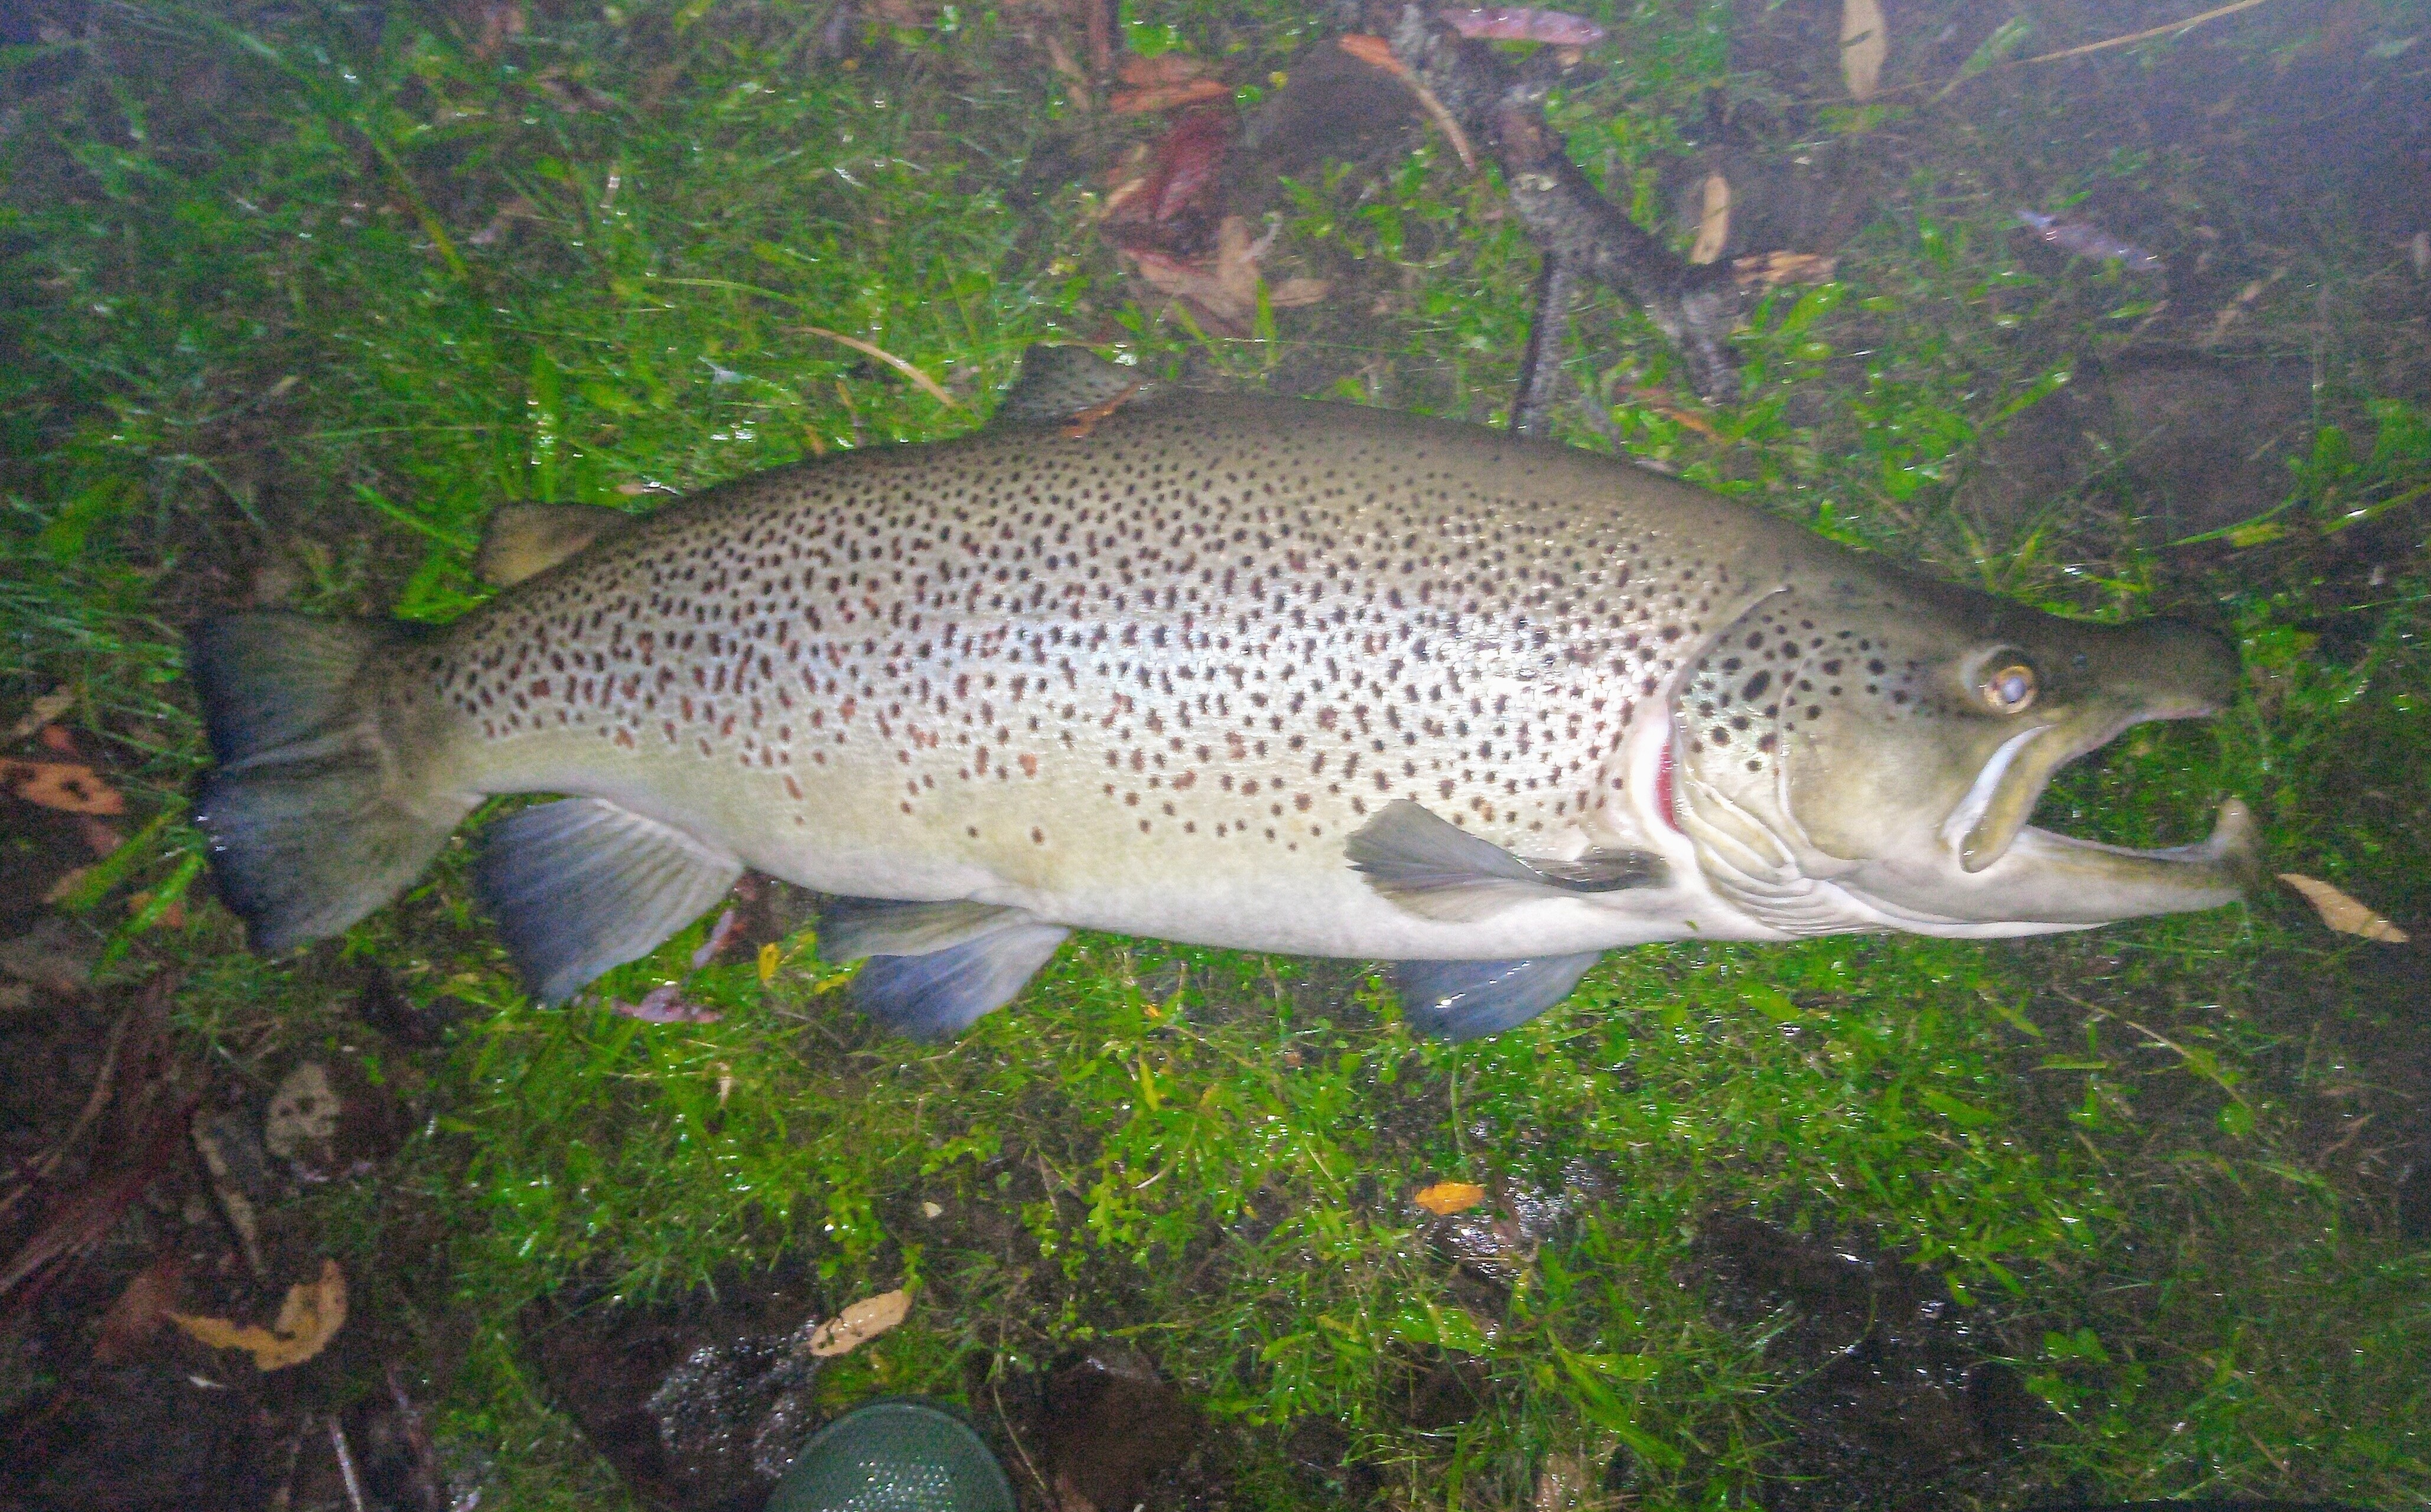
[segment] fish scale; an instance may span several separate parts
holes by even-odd
[[[2015,935],[2229,901],[2253,865],[2250,827],[2233,802],[2204,846],[2130,854],[2025,824],[2053,770],[2140,720],[2204,713],[2225,698],[2236,663],[2218,638],[2169,624],[2084,625],[1920,577],[1625,462],[1468,426],[1351,407],[1165,390],[1075,350],[1034,353],[991,426],[956,441],[848,453],[728,483],[645,519],[550,505],[504,508],[480,559],[512,587],[436,633],[275,613],[230,616],[197,628],[192,655],[218,765],[196,806],[223,895],[268,951],[343,929],[409,884],[486,796],[560,794],[490,827],[475,880],[530,989],[552,1002],[655,948],[752,867],[839,898],[820,924],[823,952],[866,957],[856,1000],[905,1032],[940,1037],[1010,998],[1074,927],[1223,946],[1390,960],[1414,1022],[1458,1038],[1508,1027],[1563,997],[1604,948],[1681,938],[1770,939],[1855,928]]]
[[[996,434],[909,454],[864,453],[729,485],[533,584],[511,608],[470,624],[431,660],[439,692],[478,742],[478,768],[541,789],[613,796],[684,828],[712,823],[732,799],[669,795],[657,773],[731,766],[763,828],[738,847],[750,864],[836,892],[872,890],[846,855],[916,852],[924,869],[948,859],[1056,898],[1088,895],[1108,856],[1220,871],[1305,866],[1344,886],[1338,839],[1397,797],[1424,803],[1496,844],[1548,849],[1642,837],[1635,818],[1604,820],[1626,776],[1610,769],[1639,702],[1658,693],[1731,588],[1730,566],[1605,508],[1587,508],[1604,472],[1573,454],[1516,441],[1479,451],[1469,432],[1397,415],[1347,446],[1332,416],[1205,397],[1132,407],[1079,440]],[[1120,903],[1084,924],[1125,927]]]

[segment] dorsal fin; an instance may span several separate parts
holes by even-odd
[[[1108,361],[1082,346],[1038,344],[1026,350],[1019,373],[997,410],[990,425],[1000,427],[1041,427],[1054,425],[1092,424],[1117,407],[1145,396],[1155,387],[1142,372]]]
[[[495,509],[487,521],[474,564],[477,575],[493,587],[506,588],[553,567],[597,540],[629,527],[638,517],[614,508],[583,505],[508,504]]]

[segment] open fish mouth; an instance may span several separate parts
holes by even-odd
[[[2016,732],[1994,750],[1969,790],[1943,819],[1939,833],[1965,872],[1979,874],[2001,861],[2021,836],[2031,831],[2046,844],[2085,845],[2121,855],[2183,857],[2191,848],[2175,846],[2143,853],[2078,839],[2033,827],[2026,822],[2057,773],[2073,761],[2105,746],[2131,727],[2154,721],[2205,717],[2217,711],[2209,704],[2151,708],[2072,730],[2065,723],[2040,723]]]
[[[2200,910],[2238,900],[2259,872],[2259,836],[2252,812],[2238,798],[2225,799],[2205,839],[2182,845],[2138,849],[2072,837],[2025,822],[2058,771],[2139,723],[2163,719],[2204,717],[2215,709],[2191,704],[2146,710],[2074,730],[2062,723],[2041,723],[2009,737],[1987,759],[1971,788],[1945,817],[1938,832],[1959,872],[1928,906],[1953,922],[2000,919],[2022,928],[2068,928],[2149,914]],[[1926,900],[1912,896],[1903,900],[1913,907]]]

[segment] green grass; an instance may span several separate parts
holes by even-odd
[[[1717,1207],[1870,1237],[1984,1310],[2055,1421],[1999,1495],[2334,1494],[2397,1504],[2431,1494],[2422,1359],[2431,1356],[2431,1257],[2392,1223],[2387,1130],[2421,1092],[2419,1013],[2381,948],[2325,938],[2292,900],[2023,946],[1869,939],[1621,953],[1540,1023],[1466,1049],[1414,1039],[1359,969],[1081,937],[1016,1007],[941,1051],[878,1038],[845,1007],[805,935],[764,988],[752,963],[712,968],[694,988],[723,1023],[664,1027],[522,1002],[468,900],[461,847],[405,903],[297,963],[253,961],[213,905],[176,931],[127,899],[192,881],[193,837],[172,819],[87,903],[131,978],[177,966],[181,1028],[225,1076],[265,1087],[278,1059],[310,1047],[361,1060],[429,1116],[379,1178],[314,1195],[301,1212],[358,1277],[359,1326],[447,1372],[444,1435],[494,1467],[505,1505],[612,1504],[621,1493],[549,1404],[519,1343],[527,1306],[546,1298],[664,1299],[799,1264],[831,1300],[910,1284],[913,1321],[822,1377],[827,1401],[914,1388],[947,1394],[1108,1338],[1148,1352],[1235,1435],[1244,1505],[1324,1505],[1280,1448],[1296,1421],[1338,1422],[1399,1506],[1525,1504],[1546,1455],[1633,1459],[1637,1505],[1761,1505],[1791,1381],[1698,1288],[1690,1242]],[[0,143],[0,714],[63,683],[145,811],[173,809],[200,757],[172,627],[251,591],[317,610],[446,619],[479,600],[468,551],[488,510],[522,499],[620,505],[837,447],[949,436],[977,424],[1026,342],[1052,333],[1125,342],[1155,365],[1489,421],[1508,406],[1534,260],[1496,190],[1431,144],[1380,177],[1328,173],[1294,188],[1272,270],[1333,278],[1335,296],[1250,341],[1221,341],[1137,307],[1085,218],[1092,186],[1024,175],[1034,154],[1147,131],[1081,115],[1006,25],[976,13],[847,71],[812,55],[820,11],[778,5],[566,13],[486,59],[454,23],[404,7],[279,22],[232,7],[111,11],[86,41],[0,58],[27,110]],[[1953,500],[1976,439],[2138,319],[2115,272],[2022,268],[1997,192],[1955,152],[1918,162],[1825,287],[1776,293],[1742,340],[1746,392],[1702,434],[1646,393],[1684,388],[1662,340],[1606,294],[1578,311],[1568,439],[1630,452],[1856,543],[2075,613],[2199,612],[2240,630],[2251,690],[2215,726],[2142,732],[2062,779],[2045,811],[2071,831],[2141,844],[2191,835],[2224,792],[2255,802],[2278,864],[2331,878],[2404,919],[2431,915],[2423,562],[2401,550],[2365,593],[2337,555],[2431,478],[2423,408],[2355,375],[2390,371],[2365,329],[2342,333],[2321,441],[2268,528],[2191,568],[2079,500],[1993,540]],[[1578,160],[1650,219],[1658,161],[1725,62],[1714,14],[1623,14],[1610,75],[1554,102]],[[1503,1300],[1454,1276],[1409,1194],[1445,1177],[1570,1201]],[[442,1054],[399,1054],[346,1017],[356,956],[475,1010]],[[1280,66],[1302,22],[1266,9],[1134,6],[1133,41]],[[1482,1411],[1452,1429],[1408,1426],[1415,1383],[1450,1359],[1484,1385]],[[811,326],[875,342],[944,383],[950,407]],[[628,996],[679,971],[698,927],[609,984]],[[2293,341],[2312,296],[2272,292],[2253,318]],[[2322,275],[2354,289],[2369,250],[2332,246]]]

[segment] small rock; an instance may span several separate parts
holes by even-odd
[[[1196,1411],[1145,1361],[1128,1354],[1091,1354],[1051,1375],[1047,1384],[1042,1430],[1047,1471],[1063,1512],[1130,1512],[1145,1500],[1151,1478],[1182,1463],[1197,1446],[1203,1430]]]

